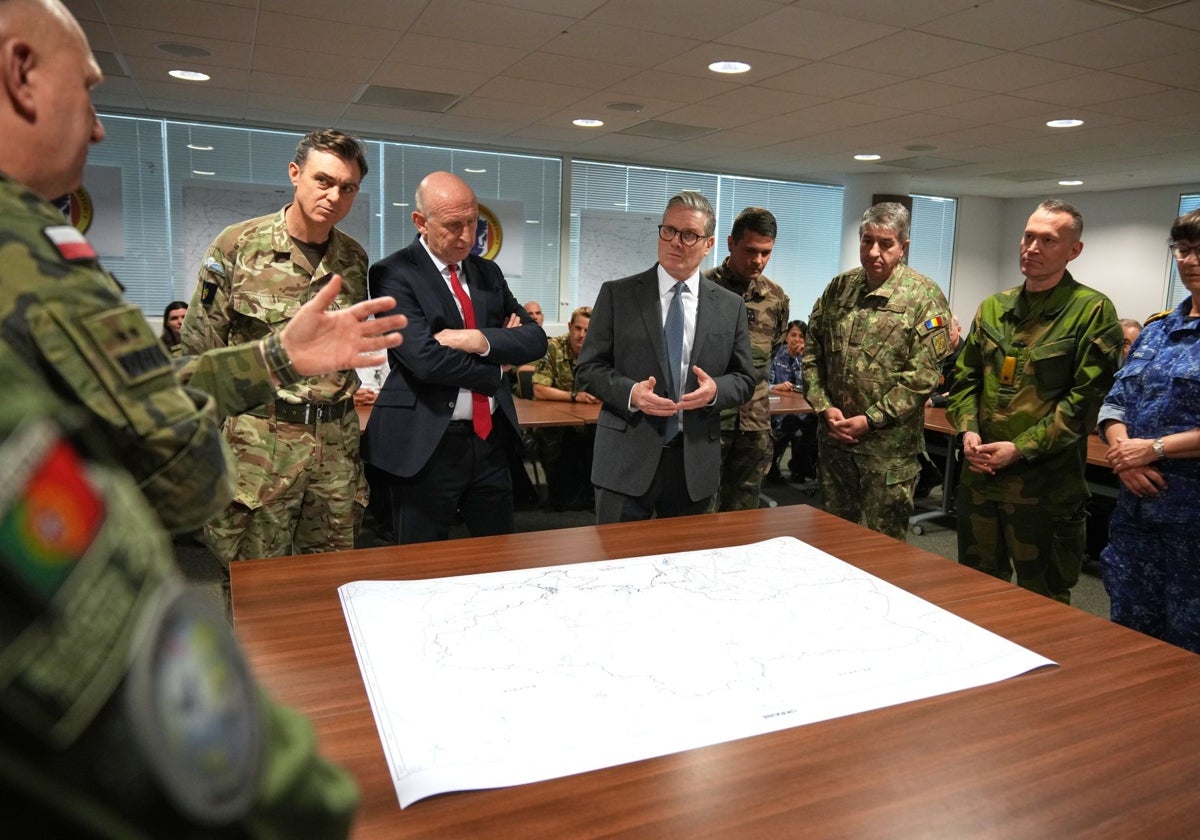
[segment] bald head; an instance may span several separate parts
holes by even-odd
[[[416,209],[412,215],[414,223],[430,251],[439,259],[446,263],[459,263],[468,256],[475,244],[478,218],[478,205],[474,192],[465,181],[448,172],[434,172],[424,178],[417,188],[415,197]]]
[[[79,187],[89,144],[102,140],[103,131],[92,106],[89,92],[103,79],[81,27],[59,0],[0,0],[0,170],[49,200]]]

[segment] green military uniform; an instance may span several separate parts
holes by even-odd
[[[1068,271],[1052,290],[1030,294],[1021,285],[990,297],[982,303],[959,358],[955,382],[948,399],[947,416],[959,432],[976,431],[984,442],[1012,441],[1023,457],[992,477],[964,470],[958,498],[960,562],[1008,580],[1015,565],[1019,585],[1069,603],[1071,588],[1077,580],[1086,546],[1085,506],[1089,493],[1085,478],[1087,439],[1118,366],[1123,336],[1114,307],[1106,296],[1076,282]]]
[[[538,455],[546,471],[549,504],[558,509],[588,509],[595,503],[590,480],[595,431],[594,425],[577,427],[558,427],[537,430],[534,434],[538,449]],[[546,355],[537,362],[532,378],[532,383],[576,393],[574,369],[578,358],[571,352],[569,334],[548,339]]]
[[[727,257],[721,265],[705,272],[705,276],[724,288],[741,296],[746,305],[752,357],[758,381],[750,399],[740,407],[727,409],[721,415],[722,441],[722,470],[720,490],[714,501],[720,511],[755,509],[759,506],[761,483],[773,463],[774,446],[772,442],[767,374],[775,350],[784,340],[789,320],[789,298],[780,286],[762,275],[748,283],[734,275]]]
[[[223,414],[249,409],[272,398],[273,387],[259,346],[249,345],[182,361],[177,371],[139,309],[123,301],[118,283],[101,268],[93,249],[75,229],[66,224],[59,210],[19,184],[0,174],[0,352],[11,353],[36,370],[45,371],[53,391],[68,404],[88,410],[91,426],[105,436],[120,461],[128,466],[164,526],[173,531],[194,530],[229,502],[232,492],[228,477],[232,463],[217,426]]]
[[[356,523],[366,502],[366,485],[359,458],[359,428],[352,397],[360,383],[354,370],[305,378],[289,388],[280,388],[265,410],[228,418],[223,429],[237,459],[237,475],[234,501],[205,527],[206,542],[224,564],[240,559],[353,548]],[[343,277],[337,307],[348,307],[366,298],[367,255],[358,243],[334,228],[321,261],[316,267],[287,233],[284,211],[228,227],[213,242],[200,269],[197,287],[180,334],[185,352],[194,353],[255,341],[282,330],[303,304],[335,272]]]
[[[44,837],[160,838],[173,837],[333,838],[346,836],[358,796],[351,777],[316,754],[312,729],[304,718],[271,702],[254,683],[224,617],[183,585],[174,566],[170,539],[127,470],[103,457],[120,455],[105,427],[96,425],[87,410],[54,394],[42,378],[10,352],[0,353],[0,377],[9,390],[0,407],[0,714],[0,798],[6,827]]]
[[[835,277],[813,306],[802,364],[808,401],[821,417],[818,437],[821,487],[826,510],[902,541],[913,509],[913,494],[920,467],[918,456],[923,450],[923,407],[940,377],[940,362],[949,350],[950,311],[946,300],[937,284],[905,265],[899,265],[877,289],[870,291],[864,269],[858,268]],[[874,429],[851,446],[829,439],[824,412],[836,406],[847,419],[864,413]]]

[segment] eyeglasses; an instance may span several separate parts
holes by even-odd
[[[1200,245],[1192,245],[1184,243],[1175,242],[1171,242],[1167,244],[1175,258],[1181,262],[1187,260],[1190,256],[1195,255],[1200,262]]]
[[[659,237],[664,241],[670,242],[678,235],[680,240],[684,246],[692,246],[705,237],[690,230],[680,230],[668,225],[659,225],[658,228]]]

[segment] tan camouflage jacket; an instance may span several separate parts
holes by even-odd
[[[739,407],[722,411],[721,430],[770,431],[769,394],[767,375],[775,351],[782,343],[786,335],[790,305],[789,298],[780,286],[763,275],[748,284],[737,283],[726,259],[722,264],[704,273],[706,277],[726,289],[741,296],[746,303],[748,327],[752,358],[757,377],[755,389],[749,401]]]
[[[199,353],[210,349],[253,342],[282,330],[297,311],[332,274],[341,274],[343,282],[335,307],[347,307],[366,299],[367,258],[364,249],[353,239],[334,228],[326,254],[314,269],[287,233],[284,217],[286,207],[276,213],[228,226],[213,242],[200,268],[197,285],[181,331],[181,342],[186,353]],[[292,387],[278,390],[278,397],[290,402],[336,402],[352,396],[360,383],[354,369],[305,378]]]
[[[170,530],[192,530],[229,504],[231,461],[218,430],[222,414],[249,409],[272,398],[273,388],[258,346],[249,345],[185,360],[177,371],[140,310],[123,299],[117,282],[101,267],[93,249],[56,208],[23,187],[0,174],[0,352],[12,352],[34,370],[45,372],[47,384],[69,405],[85,408],[94,420],[89,427],[106,439],[119,460],[134,475],[163,524]]]
[[[550,338],[547,345],[547,353],[537,362],[532,379],[533,383],[568,391],[575,391],[574,372],[577,359],[572,356],[570,349],[570,335],[564,335]]]
[[[802,362],[808,401],[819,414],[835,406],[848,418],[863,413],[879,428],[860,439],[854,450],[868,455],[898,457],[921,452],[925,402],[940,378],[941,359],[949,352],[950,309],[942,292],[933,281],[901,264],[877,290],[869,292],[864,271],[860,267],[835,277],[814,304]]]

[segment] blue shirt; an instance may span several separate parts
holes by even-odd
[[[773,385],[789,381],[797,391],[803,393],[805,388],[801,370],[802,354],[793,358],[789,353],[786,344],[779,347],[772,360],[768,372],[768,384]]]
[[[1134,343],[1124,366],[1118,370],[1115,381],[1100,410],[1099,425],[1113,419],[1124,423],[1131,438],[1152,439],[1200,427],[1200,318],[1185,316],[1193,302],[1188,298],[1167,316],[1148,325]],[[1156,497],[1141,499],[1121,486],[1119,503],[1135,516],[1153,523],[1193,523],[1200,500],[1200,458],[1162,460],[1153,465],[1166,477],[1167,488]]]

